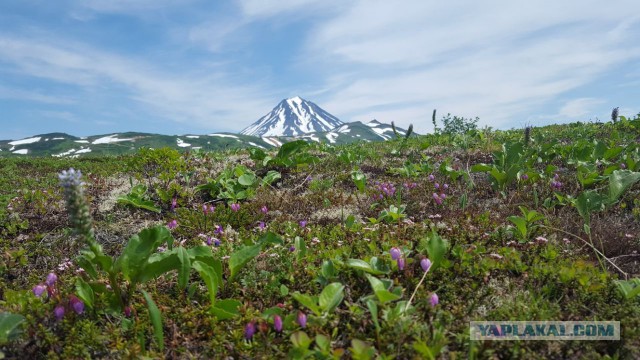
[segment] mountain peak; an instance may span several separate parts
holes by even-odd
[[[283,100],[270,112],[251,125],[241,131],[241,134],[257,136],[296,136],[311,133],[329,131],[343,124],[343,122],[314,103],[297,96]]]

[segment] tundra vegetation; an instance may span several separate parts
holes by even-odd
[[[291,358],[295,359],[522,358],[640,358],[640,118],[617,117],[608,123],[578,123],[504,131],[476,128],[476,120],[448,116],[442,131],[423,136],[401,137],[390,141],[337,146],[291,142],[272,152],[256,148],[218,152],[180,152],[169,149],[144,149],[135,154],[77,159],[0,157],[0,357],[43,358]],[[469,322],[485,320],[618,320],[621,325],[621,341],[469,341]]]

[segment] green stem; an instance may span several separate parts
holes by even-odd
[[[429,270],[425,271],[422,277],[411,296],[405,307],[405,310],[406,312],[416,294],[420,286],[423,282],[426,277],[428,271]]]

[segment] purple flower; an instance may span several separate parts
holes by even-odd
[[[443,189],[446,190],[449,188],[449,185],[445,183],[443,186]]]
[[[620,166],[621,169],[626,169],[626,167],[627,167],[625,163],[621,163]]]
[[[297,316],[297,323],[301,326],[299,327],[305,328],[307,323],[307,317],[304,312],[300,311],[299,312]]]
[[[62,320],[62,317],[63,319],[65,313],[65,309],[63,305],[57,305],[54,310],[54,314],[57,320]]]
[[[208,206],[205,204],[202,205],[203,212],[206,216],[209,210]]]
[[[246,325],[244,333],[244,336],[246,340],[251,340],[254,335],[256,331],[256,327],[254,321],[250,322]]]
[[[36,297],[40,297],[44,292],[46,290],[46,286],[41,284],[37,284],[39,285],[34,286],[32,290],[34,294]]]
[[[80,299],[73,295],[70,295],[70,304],[72,308],[76,313],[77,314],[83,314],[85,305]]]
[[[294,252],[296,250],[295,246],[290,246],[289,250],[290,252]]]
[[[403,269],[404,271],[405,263],[405,259],[401,257],[396,260],[397,262],[398,269],[402,271]]]
[[[124,311],[124,313],[126,317],[130,317],[131,316],[132,310],[130,306],[125,306]]]
[[[54,286],[56,281],[57,281],[57,276],[54,274],[56,273],[49,273],[47,276],[45,283],[46,285],[50,287]]]
[[[438,295],[435,293],[433,293],[430,298],[430,303],[432,307],[436,307],[434,306],[438,305],[439,301]]]
[[[211,236],[207,236],[206,244],[209,246],[213,245],[212,244],[212,238]]]
[[[299,224],[301,228],[305,228],[306,224],[307,226],[307,222],[306,220],[302,220],[298,222],[300,223]]]
[[[214,205],[210,205],[209,208],[209,212],[213,214],[215,210],[215,206]]]
[[[167,225],[167,227],[171,230],[172,230],[176,228],[178,224],[177,225],[177,220],[173,219],[175,220],[170,221]]]
[[[216,235],[220,235],[223,234],[223,229],[221,225],[216,225],[216,227],[214,231],[215,236]]]
[[[170,210],[173,211],[177,206],[177,199],[178,198],[174,197],[171,202],[171,206]]]
[[[390,252],[392,260],[397,260],[401,255],[402,254],[400,249],[396,247],[394,247],[390,249]]]
[[[430,174],[428,178],[430,180],[428,181],[433,181],[435,180],[435,176],[432,174]]]
[[[236,212],[239,211],[240,207],[240,204],[236,203],[234,203],[230,205],[232,211]]]
[[[266,226],[265,222],[261,221],[258,224],[259,228],[261,231],[265,229],[266,227]]]
[[[432,264],[430,260],[427,258],[423,258],[420,262],[420,264],[422,268],[425,272],[428,272]]]
[[[435,183],[434,185],[435,189],[439,189],[440,187],[439,183]]]
[[[445,193],[441,193],[440,196],[440,197],[443,201],[446,197],[446,194]]]
[[[268,209],[266,205],[264,205],[263,207],[262,205],[261,211],[263,214],[267,214],[268,213]]]
[[[213,245],[216,247],[219,247],[221,243],[219,239],[215,239],[214,237]]]
[[[283,323],[282,319],[279,315],[275,315],[274,318],[274,328],[276,331],[277,332],[281,332],[283,327]]]
[[[525,181],[529,179],[528,175],[526,174],[522,174],[520,178],[521,178],[521,180]]]

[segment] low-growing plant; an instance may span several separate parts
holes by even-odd
[[[117,200],[118,203],[134,207],[139,208],[158,213],[160,213],[161,209],[155,205],[153,201],[148,198],[147,191],[147,186],[142,184],[138,184],[133,186],[128,194],[119,196]]]

